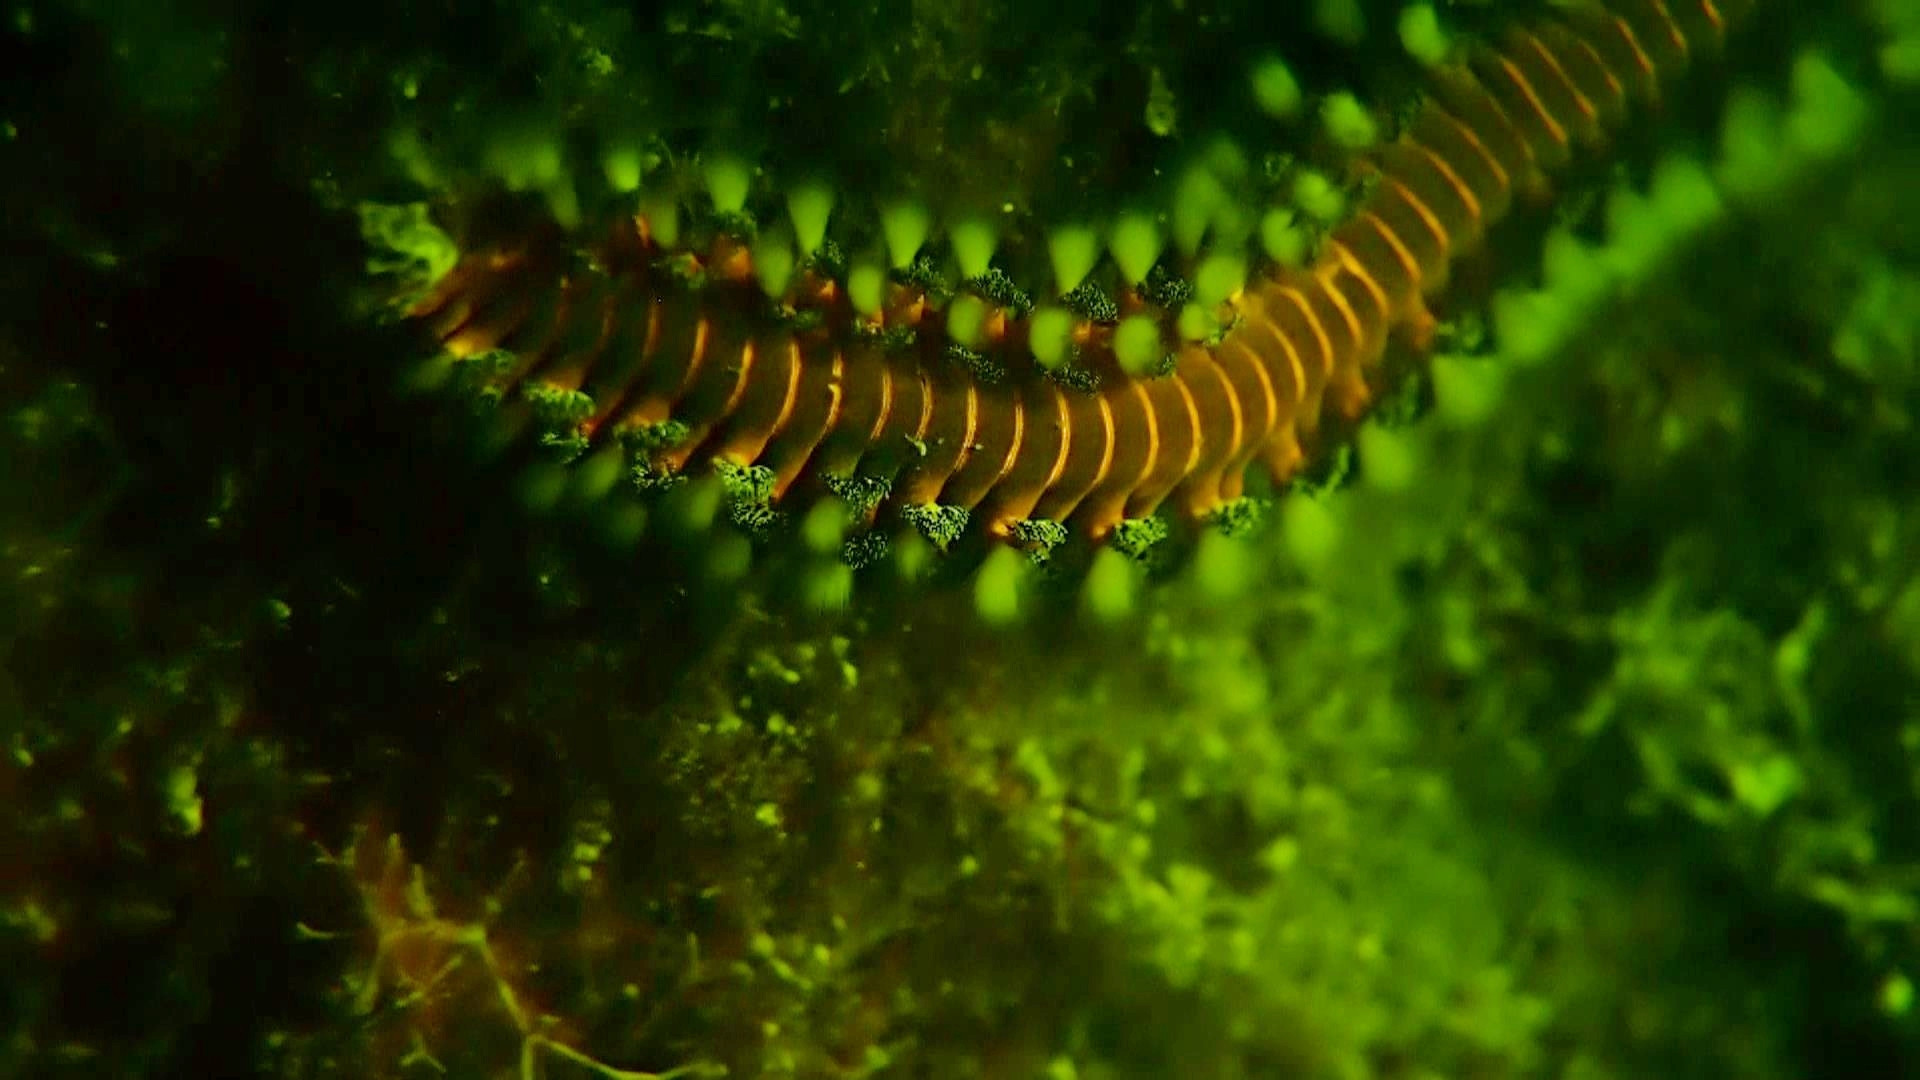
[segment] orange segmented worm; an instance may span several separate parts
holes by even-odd
[[[1032,371],[1029,313],[996,310],[958,363],[944,316],[915,285],[894,283],[880,315],[859,315],[839,281],[809,268],[788,291],[788,319],[768,319],[749,247],[723,236],[700,256],[668,256],[644,216],[621,222],[584,267],[569,267],[550,244],[469,253],[413,310],[457,359],[510,349],[492,384],[503,391],[534,382],[551,394],[583,393],[574,432],[586,447],[640,432],[648,468],[670,474],[700,463],[765,470],[768,498],[778,500],[803,479],[868,475],[892,482],[867,508],[956,507],[998,537],[1016,536],[1026,521],[1068,523],[1098,542],[1127,519],[1151,516],[1170,500],[1187,517],[1209,516],[1241,496],[1245,472],[1257,461],[1279,482],[1294,476],[1329,411],[1342,422],[1358,418],[1382,388],[1382,361],[1392,337],[1422,346],[1433,324],[1424,301],[1444,284],[1450,264],[1576,149],[1594,144],[1695,54],[1715,49],[1751,0],[1615,0],[1568,9],[1468,48],[1465,63],[1441,70],[1410,122],[1367,163],[1371,182],[1355,213],[1329,232],[1310,266],[1264,271],[1226,301],[1231,328],[1211,341],[1171,346],[1172,370],[1155,377],[1126,371],[1116,358],[1114,319],[1079,321],[1072,334],[1101,381],[1081,390]],[[1148,307],[1133,295],[1120,302],[1122,316]]]

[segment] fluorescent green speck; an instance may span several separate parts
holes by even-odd
[[[195,767],[180,764],[168,772],[165,782],[165,796],[168,810],[176,824],[186,836],[198,835],[204,824],[204,803],[197,791],[198,777]]]
[[[1280,265],[1291,268],[1299,268],[1305,265],[1311,253],[1311,239],[1307,230],[1298,224],[1295,213],[1290,208],[1275,208],[1267,211],[1261,219],[1260,232],[1262,246],[1269,258]]]
[[[1151,215],[1139,212],[1130,212],[1121,216],[1114,225],[1109,235],[1109,248],[1115,263],[1128,284],[1137,285],[1145,281],[1160,255],[1164,241],[1161,231]]]
[[[1177,332],[1182,339],[1189,342],[1199,342],[1209,338],[1219,330],[1219,322],[1207,308],[1198,303],[1191,302],[1182,306],[1177,319]]]
[[[680,218],[677,204],[671,195],[663,192],[648,192],[641,196],[638,207],[639,215],[644,219],[653,240],[662,248],[671,248],[677,245],[680,232]]]
[[[1403,492],[1409,488],[1416,474],[1416,456],[1405,433],[1373,423],[1362,425],[1358,438],[1363,477],[1368,486],[1380,491]]]
[[[985,274],[990,267],[997,240],[991,220],[978,216],[971,216],[954,223],[949,230],[949,238],[962,278],[974,278]]]
[[[1135,560],[1111,547],[1104,547],[1095,555],[1083,586],[1083,610],[1094,620],[1104,623],[1116,622],[1132,614],[1141,571]]]
[[[603,160],[603,172],[611,188],[619,193],[630,193],[638,190],[643,170],[643,156],[637,148],[623,147],[608,151]]]
[[[948,334],[953,341],[969,348],[978,348],[982,341],[989,308],[988,303],[979,297],[971,295],[962,295],[955,298],[949,306],[947,324]]]
[[[879,314],[884,304],[886,278],[884,270],[876,264],[864,261],[855,264],[848,273],[848,296],[856,310],[864,315],[871,316]]]
[[[1243,595],[1254,574],[1254,562],[1251,545],[1243,540],[1210,530],[1200,536],[1193,559],[1192,569],[1194,585],[1204,594],[1220,600],[1231,600]]]
[[[1340,147],[1352,151],[1362,150],[1372,146],[1380,139],[1379,124],[1354,94],[1345,90],[1328,95],[1322,102],[1320,113],[1322,124],[1329,138]]]
[[[1438,66],[1447,59],[1451,46],[1434,6],[1429,3],[1414,3],[1404,8],[1400,15],[1397,29],[1403,47],[1414,59],[1429,67]]]
[[[1196,165],[1185,170],[1176,187],[1171,219],[1173,240],[1182,252],[1190,256],[1197,252],[1208,228],[1212,225],[1220,208],[1230,200],[1227,193],[1217,177],[1209,169]]]
[[[1057,369],[1070,360],[1074,322],[1072,313],[1062,308],[1044,307],[1035,311],[1029,322],[1029,343],[1038,364],[1049,371]]]
[[[742,159],[728,154],[720,154],[706,159],[704,172],[708,190],[716,210],[723,214],[733,214],[743,211],[751,188],[752,170]]]
[[[828,555],[837,552],[845,540],[846,531],[851,520],[847,503],[834,499],[821,499],[812,506],[802,520],[800,532],[803,541],[809,549],[819,554]]]
[[[988,624],[1003,625],[1017,621],[1020,615],[1022,586],[1031,564],[1021,553],[1010,547],[1000,546],[992,551],[976,573],[974,595],[976,613]]]
[[[1227,300],[1244,285],[1246,276],[1246,261],[1241,255],[1213,254],[1204,259],[1196,270],[1193,281],[1196,302],[1207,307],[1217,306]]]
[[[1888,976],[1882,981],[1878,995],[1878,1003],[1880,1008],[1886,1015],[1894,1017],[1903,1017],[1911,1013],[1916,997],[1916,991],[1913,983],[1906,975],[1897,972]]]
[[[893,204],[882,211],[881,220],[882,230],[892,267],[897,270],[910,266],[927,239],[931,228],[931,216],[925,205],[915,200],[905,200]]]
[[[1116,359],[1125,373],[1137,378],[1152,370],[1165,354],[1158,323],[1150,315],[1132,315],[1121,321],[1113,334],[1113,348]]]
[[[1252,90],[1255,102],[1262,111],[1277,119],[1290,119],[1298,115],[1304,104],[1304,96],[1300,84],[1288,65],[1277,56],[1267,56],[1257,62],[1251,74]]]
[[[1324,225],[1336,224],[1344,217],[1346,210],[1345,194],[1323,174],[1310,169],[1303,170],[1296,176],[1293,191],[1294,203],[1312,219]]]
[[[823,182],[807,181],[796,186],[788,192],[788,208],[801,255],[810,256],[818,249],[825,237],[834,203],[833,190]]]
[[[1100,250],[1097,234],[1093,228],[1083,225],[1068,225],[1054,229],[1048,239],[1050,257],[1058,293],[1063,295],[1078,287],[1086,278],[1098,261]]]
[[[777,231],[769,230],[758,235],[752,244],[753,268],[756,278],[764,292],[770,297],[777,299],[785,295],[790,284],[795,266],[794,252],[786,237]]]
[[[1309,570],[1323,568],[1334,554],[1339,542],[1339,527],[1333,515],[1323,502],[1303,494],[1293,494],[1282,505],[1282,526],[1286,548],[1298,563]]]

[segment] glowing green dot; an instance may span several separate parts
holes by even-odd
[[[1192,566],[1193,583],[1202,593],[1216,600],[1229,600],[1244,596],[1254,574],[1254,563],[1251,545],[1242,539],[1227,536],[1215,530],[1200,535],[1193,557]]]
[[[812,610],[824,613],[841,611],[848,607],[854,591],[854,569],[841,561],[819,561],[804,570],[803,591],[805,602]]]
[[[893,570],[899,580],[905,583],[913,583],[922,580],[931,572],[938,554],[932,544],[915,529],[902,530],[891,545]]]
[[[1194,278],[1195,301],[1206,307],[1214,307],[1226,301],[1245,284],[1246,260],[1239,255],[1213,254],[1204,259],[1196,270]]]
[[[1055,370],[1062,366],[1071,358],[1074,318],[1069,310],[1053,307],[1043,307],[1035,311],[1029,321],[1029,345],[1038,364],[1044,369]]]
[[[1113,347],[1116,359],[1123,370],[1131,376],[1140,377],[1154,368],[1166,354],[1157,320],[1147,315],[1134,315],[1122,320],[1113,333]]]
[[[1056,228],[1049,236],[1049,252],[1058,292],[1063,295],[1078,287],[1086,278],[1098,261],[1100,250],[1097,234],[1091,227],[1083,225],[1072,225]]]
[[[1294,201],[1304,213],[1324,225],[1336,224],[1344,217],[1346,210],[1345,194],[1323,174],[1312,170],[1303,170],[1297,175],[1293,188]]]
[[[547,186],[543,192],[549,212],[555,223],[566,229],[572,229],[579,225],[581,217],[580,203],[576,189],[570,181],[562,179]]]
[[[638,208],[640,217],[645,221],[650,235],[656,244],[663,248],[671,248],[677,245],[680,221],[677,203],[671,196],[663,192],[650,192],[642,195]]]
[[[982,276],[989,270],[997,241],[992,222],[983,217],[972,216],[955,223],[949,228],[949,239],[962,276],[969,279]]]
[[[811,256],[824,240],[835,200],[832,189],[823,182],[806,181],[789,190],[787,201],[789,214],[802,256]]]
[[[948,309],[948,334],[953,341],[969,348],[978,348],[983,340],[985,324],[989,313],[989,306],[983,299],[972,295],[964,295],[954,298]]]
[[[1523,366],[1531,366],[1545,361],[1555,355],[1567,338],[1577,315],[1552,294],[1535,290],[1502,289],[1490,301],[1494,335],[1501,356]]]
[[[1416,474],[1416,455],[1406,435],[1370,422],[1362,427],[1357,438],[1364,482],[1370,487],[1385,492],[1403,492],[1409,488]]]
[[[1096,553],[1083,586],[1082,603],[1084,612],[1097,622],[1115,623],[1133,613],[1140,569],[1136,561],[1110,547],[1105,547]]]
[[[1182,339],[1189,342],[1198,342],[1206,340],[1219,330],[1219,322],[1206,307],[1198,303],[1190,302],[1182,306],[1177,319],[1177,331]]]
[[[1485,421],[1496,412],[1504,392],[1504,372],[1499,364],[1488,358],[1442,354],[1433,357],[1430,366],[1436,409],[1442,421],[1457,427],[1471,427]]]
[[[995,625],[1006,625],[1018,621],[1021,611],[1021,593],[1024,580],[1031,568],[1031,563],[1022,553],[1010,547],[999,546],[990,553],[977,572],[974,584],[974,599],[976,612],[984,622]]]
[[[768,296],[777,299],[784,296],[790,283],[795,265],[795,255],[785,236],[770,230],[757,236],[751,248],[753,270],[759,283]]]
[[[560,146],[549,140],[536,138],[508,137],[494,145],[490,154],[490,162],[506,187],[515,191],[544,189],[561,180],[565,170]]]
[[[705,163],[705,177],[715,210],[723,214],[739,213],[744,209],[751,187],[751,169],[744,161],[731,155],[722,154],[709,158]]]
[[[1293,211],[1286,208],[1270,209],[1263,217],[1260,226],[1262,246],[1269,258],[1283,266],[1296,269],[1305,265],[1311,254],[1311,237],[1307,230],[1300,226]]]
[[[1195,166],[1185,171],[1175,189],[1171,220],[1174,241],[1181,251],[1190,257],[1197,252],[1209,226],[1214,222],[1218,210],[1228,202],[1228,196],[1217,177],[1207,169]]]
[[[1548,235],[1542,247],[1543,275],[1547,286],[1577,306],[1583,306],[1601,297],[1614,283],[1600,255],[1567,228],[1555,228]]]
[[[1292,557],[1305,569],[1312,570],[1323,568],[1335,554],[1339,543],[1340,528],[1336,518],[1324,503],[1304,494],[1295,494],[1287,498],[1282,509],[1282,528],[1285,545]]]
[[[528,467],[519,479],[518,488],[523,507],[533,513],[544,513],[554,508],[566,490],[568,478],[565,468],[545,463]]]
[[[648,522],[648,514],[645,507],[631,500],[623,500],[612,506],[599,519],[601,538],[608,546],[617,550],[631,547],[639,543],[646,533]]]
[[[1360,44],[1364,40],[1366,31],[1365,12],[1359,0],[1315,0],[1315,21],[1322,33],[1341,44],[1352,46]]]
[[[811,550],[824,555],[830,555],[838,552],[844,542],[850,516],[844,503],[831,499],[822,499],[813,505],[802,519],[800,533],[803,543]]]
[[[577,467],[573,480],[574,495],[582,501],[596,502],[609,493],[626,472],[626,456],[618,445],[609,445],[596,452]]]
[[[849,271],[847,284],[849,299],[857,311],[864,315],[872,316],[880,314],[884,303],[886,279],[885,271],[877,264],[867,261],[857,262]]]
[[[722,583],[736,582],[745,577],[752,567],[753,555],[752,543],[745,536],[738,533],[728,532],[714,537],[704,548],[704,570],[711,580]]]
[[[610,187],[623,194],[637,191],[642,176],[643,160],[639,150],[631,147],[622,147],[608,152],[603,160],[603,171]]]
[[[1260,59],[1251,74],[1253,95],[1256,103],[1262,111],[1277,119],[1290,119],[1298,115],[1304,104],[1304,96],[1300,84],[1288,65],[1275,55]]]
[[[1425,66],[1435,67],[1445,62],[1452,47],[1431,3],[1414,3],[1403,9],[1398,22],[1398,32],[1403,47],[1408,54]]]
[[[1322,123],[1329,137],[1340,147],[1356,151],[1373,146],[1379,140],[1379,126],[1373,116],[1352,93],[1343,91],[1331,94],[1323,100],[1320,112]]]
[[[911,264],[928,238],[931,227],[931,216],[924,204],[914,200],[906,200],[893,204],[882,211],[881,219],[882,231],[893,269],[905,269]]]
[[[682,537],[706,534],[711,529],[725,499],[725,490],[720,478],[711,474],[706,474],[680,485],[672,490],[663,508],[668,512],[664,522]]]
[[[1128,283],[1134,285],[1144,282],[1158,259],[1164,242],[1161,230],[1149,214],[1133,212],[1122,215],[1113,226],[1109,238],[1109,249],[1117,266]]]
[[[1908,28],[1905,36],[1894,39],[1882,47],[1879,54],[1879,62],[1882,73],[1889,81],[1897,85],[1910,86],[1920,83],[1920,27]]]

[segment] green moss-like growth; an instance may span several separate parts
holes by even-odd
[[[1208,516],[1208,523],[1228,537],[1239,537],[1251,534],[1263,524],[1271,507],[1269,500],[1249,497],[1242,497],[1230,501],[1212,511]]]
[[[1082,283],[1061,297],[1060,303],[1082,318],[1101,324],[1111,324],[1119,321],[1119,308],[1110,295],[1095,281],[1089,280]]]
[[[670,419],[626,428],[620,432],[620,440],[633,452],[641,454],[650,453],[681,445],[690,437],[690,430],[684,422]]]
[[[873,530],[850,537],[842,546],[841,557],[846,564],[856,570],[862,570],[883,561],[887,557],[891,544],[886,532]]]
[[[938,550],[944,551],[962,536],[970,519],[969,511],[961,507],[939,504],[908,505],[901,508],[901,517]]]
[[[1169,537],[1169,526],[1166,520],[1160,517],[1125,519],[1116,526],[1108,542],[1118,551],[1138,561],[1146,559],[1152,550]]]
[[[588,418],[594,410],[594,402],[591,396],[577,389],[568,389],[534,381],[525,387],[523,394],[534,411],[535,422],[548,432],[568,432]]]
[[[980,296],[1007,310],[1012,317],[1024,318],[1034,310],[1035,304],[1030,294],[1020,288],[1006,272],[996,267],[983,274],[967,280],[967,286]]]
[[[1027,519],[1012,523],[1009,529],[1010,538],[1038,564],[1045,564],[1056,549],[1067,541],[1069,534],[1066,526],[1059,522],[1041,519]]]
[[[885,476],[870,474],[854,474],[848,475],[828,473],[824,475],[823,482],[831,493],[845,502],[856,515],[863,516],[871,513],[891,492],[892,480]]]
[[[996,385],[1007,379],[1006,365],[990,354],[955,343],[949,343],[943,351],[946,360],[962,369],[978,384],[990,386]]]
[[[775,475],[771,469],[761,465],[741,466],[719,460],[713,467],[721,482],[723,495],[729,518],[734,524],[750,534],[758,535],[766,532],[780,519],[772,504]]]

